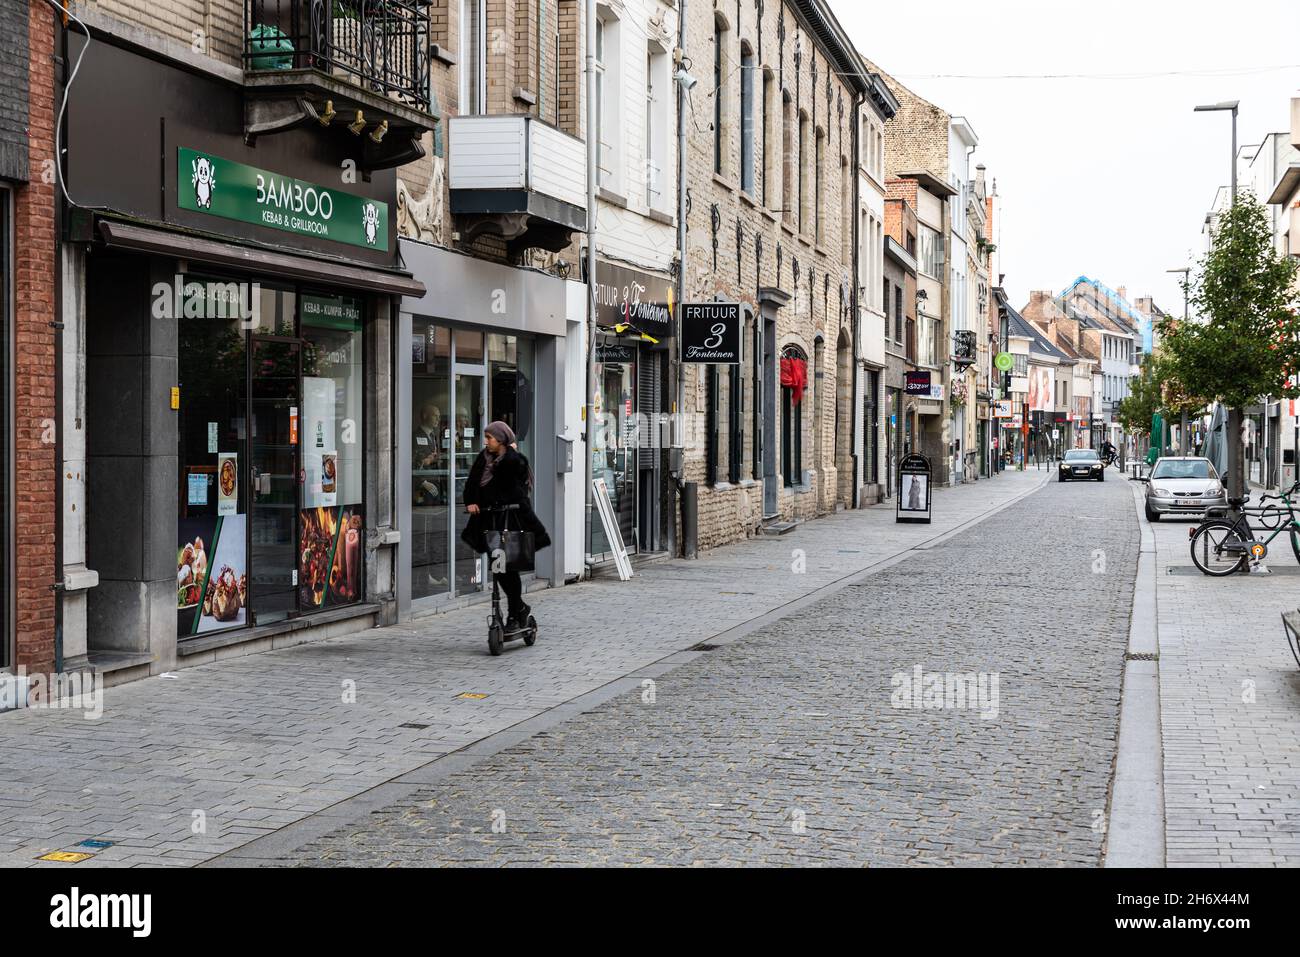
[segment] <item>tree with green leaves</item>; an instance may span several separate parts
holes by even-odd
[[[1199,265],[1197,280],[1189,285],[1190,301],[1201,321],[1182,322],[1165,317],[1158,324],[1166,372],[1189,395],[1222,402],[1228,410],[1229,476],[1230,495],[1241,496],[1244,488],[1241,430],[1242,410],[1266,394],[1292,398],[1300,396],[1300,387],[1293,377],[1300,368],[1300,315],[1295,308],[1297,260],[1276,253],[1266,211],[1250,192],[1243,192],[1237,202],[1221,216],[1213,234],[1212,248]]]
[[[1149,435],[1151,429],[1153,416],[1162,410],[1162,395],[1161,384],[1155,374],[1155,363],[1151,355],[1143,358],[1140,374],[1130,379],[1130,394],[1120,401],[1115,415],[1127,433],[1142,435]]]

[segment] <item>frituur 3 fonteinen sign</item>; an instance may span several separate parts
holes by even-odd
[[[696,363],[739,364],[741,360],[742,327],[740,303],[715,302],[713,303],[683,304],[682,361]]]
[[[183,209],[293,233],[383,251],[388,251],[389,209],[387,203],[234,162],[180,146],[178,150],[177,205]]]

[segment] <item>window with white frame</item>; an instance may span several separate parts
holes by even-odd
[[[622,172],[622,114],[620,93],[622,89],[621,66],[621,23],[608,11],[602,8],[598,11],[596,27],[596,46],[595,63],[598,151],[598,184],[608,189],[617,190],[621,184]]]
[[[667,165],[669,88],[668,55],[662,46],[651,40],[647,49],[645,156],[646,203],[649,208],[660,208],[666,201],[664,177]]]
[[[752,196],[754,192],[755,137],[754,82],[755,61],[753,53],[747,44],[742,44],[741,53],[740,97],[740,129],[741,133],[740,166],[740,185],[742,190]]]
[[[918,264],[918,270],[928,276],[942,281],[944,277],[945,260],[944,249],[944,238],[941,233],[922,223],[918,223],[918,243],[919,247]]]

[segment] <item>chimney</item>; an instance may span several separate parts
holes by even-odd
[[[1122,285],[1118,287],[1117,292],[1120,299],[1127,302],[1128,299],[1127,294],[1127,290],[1126,286]]]

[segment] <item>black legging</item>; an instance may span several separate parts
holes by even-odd
[[[508,614],[517,619],[526,614],[527,607],[522,600],[522,585],[520,573],[511,571],[507,571],[495,574],[496,580],[499,584],[502,591],[506,594],[508,602]]]

